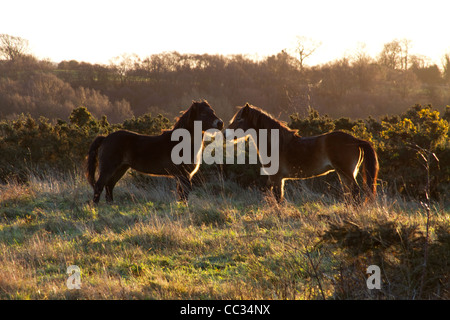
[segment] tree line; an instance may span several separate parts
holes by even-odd
[[[262,108],[284,120],[294,113],[306,115],[309,107],[334,117],[364,118],[369,116],[378,117],[402,113],[416,103],[433,105],[441,108],[450,103],[450,54],[443,55],[443,70],[426,57],[409,53],[410,40],[394,40],[386,44],[377,57],[371,57],[361,47],[353,54],[322,65],[306,66],[307,59],[314,51],[299,40],[298,48],[292,55],[286,51],[257,60],[245,55],[182,54],[177,52],[165,52],[144,57],[128,54],[111,59],[109,66],[69,60],[56,63],[34,58],[27,49],[26,40],[6,35],[0,35],[0,92],[0,117],[10,118],[23,113],[37,117],[42,115],[50,119],[67,118],[74,108],[85,106],[98,118],[105,114],[110,122],[117,123],[134,116],[138,117],[146,113],[159,114],[172,118],[189,105],[192,99],[205,98],[212,104],[219,116],[226,120],[234,114],[237,106],[242,106],[247,102]]]

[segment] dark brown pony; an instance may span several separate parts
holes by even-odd
[[[106,188],[106,201],[113,202],[113,188],[129,168],[152,175],[158,175],[175,177],[177,181],[177,191],[180,199],[186,201],[191,188],[191,180],[200,164],[194,163],[194,157],[201,151],[202,145],[198,146],[194,143],[194,121],[202,121],[202,131],[214,128],[221,130],[224,123],[216,116],[214,111],[206,101],[194,102],[178,119],[173,128],[155,136],[144,135],[122,130],[112,133],[107,136],[98,136],[91,144],[87,158],[86,176],[94,191],[93,203],[98,203],[103,189]],[[171,141],[173,130],[182,128],[188,130],[191,137],[191,155],[192,161],[188,164],[174,164],[171,158],[171,150],[179,141]],[[95,182],[95,175],[97,164],[99,169],[99,177]],[[195,146],[199,150],[194,150]]]
[[[255,129],[259,142],[259,129],[279,129],[279,168],[277,173],[268,177],[268,183],[278,201],[284,200],[284,179],[304,179],[321,176],[336,171],[344,188],[344,194],[351,194],[354,200],[359,200],[359,187],[356,179],[360,166],[363,166],[362,174],[365,185],[364,190],[371,199],[376,195],[376,182],[379,166],[376,152],[369,142],[356,138],[349,134],[339,131],[332,132],[312,137],[300,137],[295,130],[289,128],[279,121],[260,109],[247,104],[235,114],[227,129]],[[270,145],[267,150],[272,150]]]

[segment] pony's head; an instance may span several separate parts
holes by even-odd
[[[252,109],[248,103],[246,105],[238,110],[231,120],[229,125],[228,125],[227,129],[231,129],[235,130],[237,129],[241,129],[245,131],[250,128],[254,128],[253,124],[251,122],[251,117],[249,117],[249,113],[251,113]]]
[[[194,121],[202,121],[202,130],[215,129],[221,130],[223,127],[223,121],[217,117],[214,111],[205,99],[201,101],[193,101],[191,106],[187,110],[183,112],[181,116],[177,118],[177,120],[174,126],[174,129],[180,128],[184,128],[189,129],[193,128]]]

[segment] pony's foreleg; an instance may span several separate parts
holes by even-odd
[[[94,204],[98,204],[102,192],[106,184],[109,180],[111,176],[106,170],[105,171],[101,171],[98,179],[94,186],[94,195],[93,200]]]
[[[178,199],[184,202],[187,202],[188,198],[188,196],[192,188],[191,180],[187,177],[183,176],[178,176],[177,178],[176,176],[177,182],[177,191]]]
[[[270,190],[272,191],[275,198],[279,203],[283,201],[284,199],[284,182],[282,177],[277,175],[273,176],[269,176],[268,183],[267,181]]]

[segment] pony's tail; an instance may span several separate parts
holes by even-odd
[[[98,136],[92,143],[89,150],[87,157],[86,170],[86,176],[88,181],[93,188],[95,184],[95,174],[97,166],[98,154],[98,150],[101,144],[105,138],[104,136]]]
[[[378,158],[376,152],[370,143],[365,141],[360,142],[360,146],[363,150],[364,154],[363,163],[363,168],[362,172],[364,181],[367,186],[369,192],[375,197],[376,193],[377,180],[379,168]]]

